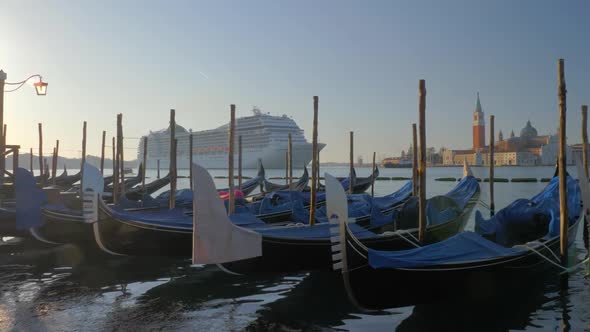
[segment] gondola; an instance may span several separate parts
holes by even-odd
[[[68,176],[67,170],[64,165],[64,168],[61,174],[55,177],[55,179],[53,178],[48,179],[49,184],[50,183],[53,183],[54,179],[56,181],[60,181]]]
[[[510,286],[521,285],[532,278],[540,278],[544,272],[553,269],[563,269],[559,262],[560,233],[559,228],[559,179],[555,175],[543,191],[529,200],[519,199],[495,214],[491,219],[485,220],[477,212],[475,232],[463,232],[441,242],[413,249],[402,251],[377,250],[368,248],[342,219],[343,213],[338,214],[339,226],[334,228],[339,234],[334,247],[334,269],[341,270],[345,287],[352,302],[362,309],[373,310],[418,304],[444,298],[474,294],[493,294],[505,292]],[[582,196],[576,180],[567,175],[567,197],[569,217],[569,246],[574,243],[580,221],[583,217],[580,201]],[[589,183],[582,170],[580,183]]]
[[[238,189],[243,193],[244,196],[249,196],[256,188],[260,188],[261,192],[263,189],[263,184],[265,180],[265,170],[260,160],[258,166],[258,170],[257,175],[253,178],[247,181],[243,182],[241,188]],[[221,189],[218,191],[227,191],[230,189],[226,188],[225,189]]]
[[[306,167],[304,167],[304,171],[303,175],[299,178],[297,182],[290,184],[292,185],[286,184],[281,184],[273,183],[265,179],[264,182],[264,188],[265,192],[284,191],[282,190],[291,191],[303,191],[306,187],[309,181],[309,175]]]
[[[312,226],[305,225],[267,228],[254,230],[262,235],[262,256],[240,261],[222,264],[225,269],[235,273],[270,272],[290,272],[331,268],[331,259],[330,224],[326,217],[325,221]],[[471,175],[467,175],[446,195],[432,197],[428,200],[429,226],[426,233],[426,243],[433,243],[443,240],[463,230],[472,209],[475,205],[479,196],[479,185],[476,179]],[[409,200],[388,218],[380,218],[378,209],[372,209],[373,215],[362,223],[355,219],[348,225],[357,236],[361,238],[363,244],[371,248],[386,250],[401,250],[416,247],[418,234],[416,221],[416,206]],[[331,215],[329,205],[325,216]],[[195,221],[197,227],[199,222],[197,217]]]
[[[43,242],[54,244],[73,243],[96,248],[91,221],[84,212],[83,199],[78,192],[61,192],[55,188],[41,190],[36,188],[29,188],[29,195],[40,195],[42,203],[27,209],[39,211],[38,217],[21,218],[21,222],[11,228],[20,232],[15,236],[31,237]],[[104,186],[102,176],[96,168],[86,163],[82,182],[86,191],[100,192]],[[151,183],[146,184],[146,191],[152,191],[167,179],[157,179],[155,184]],[[146,200],[146,195],[141,198]],[[27,180],[21,182],[27,183]]]
[[[253,227],[245,229],[229,222],[215,205],[220,205],[202,188],[214,188],[211,178],[206,171],[194,164],[193,174],[199,174],[199,178],[195,175],[196,187],[203,189],[197,193],[193,206],[197,207],[194,211],[194,251],[193,255],[195,263],[218,263],[223,269],[236,273],[263,272],[285,272],[330,269],[331,260],[330,224],[326,222],[313,225],[296,225],[281,227]],[[430,198],[429,209],[432,223],[427,232],[427,241],[434,242],[447,238],[463,229],[471,208],[475,205],[479,192],[479,186],[474,176],[468,175],[447,195]],[[392,226],[402,222],[406,215],[413,219],[411,211],[405,211],[402,206],[400,214],[391,219],[389,225],[379,225],[373,228],[370,223],[365,227],[353,222],[351,226],[367,245],[377,248],[402,249],[415,246],[415,241],[411,239],[416,236],[417,231],[413,229],[398,229],[391,232],[384,232],[384,226]],[[213,207],[204,212],[197,208],[204,205]],[[249,257],[244,256],[248,252],[256,252],[260,254]],[[235,253],[225,257],[224,252]],[[342,191],[342,186],[333,177],[338,185]],[[251,238],[254,233],[258,238]]]
[[[156,200],[156,204],[134,207],[133,202],[123,201],[116,206],[107,204],[103,200],[98,200],[99,214],[98,221],[93,225],[96,243],[105,251],[128,255],[153,256],[189,257],[192,249],[193,233],[193,201],[184,205],[177,205],[174,209],[162,208],[160,200]],[[258,228],[275,227],[261,219],[246,209],[241,211],[238,207],[235,214],[231,216],[232,223],[250,229]],[[410,192],[406,187],[403,195],[390,197],[391,204],[402,203]],[[218,197],[218,192],[215,188],[215,199],[221,201]],[[286,223],[293,223],[288,219],[281,219]],[[190,198],[194,200],[191,189],[185,189],[191,192]],[[186,206],[191,206],[190,210],[186,210]]]
[[[71,188],[74,184],[75,183],[81,180],[82,176],[82,172],[80,170],[79,172],[73,175],[67,175],[67,174],[63,177],[56,177],[54,182],[51,182],[51,180],[48,180],[48,183],[50,183],[54,185],[63,189],[67,189]]]
[[[131,188],[138,184],[142,182],[143,178],[143,166],[140,162],[138,169],[138,172],[134,177],[126,178],[124,182],[125,186],[125,188]],[[104,191],[112,192],[114,187],[112,180],[110,185],[105,185],[105,189]]]
[[[243,195],[246,196],[250,195],[256,188],[260,187],[262,192],[262,188],[265,178],[265,170],[261,163],[259,163],[257,176],[247,181],[243,182],[242,186],[240,190]],[[193,199],[192,190],[189,188],[185,189],[177,190],[175,196],[175,205],[180,207],[189,208],[192,206]],[[157,201],[163,206],[168,204],[170,197],[170,191],[168,190],[159,194],[155,199]],[[218,192],[227,192],[229,191],[228,187],[223,189],[219,189]]]
[[[34,238],[42,242],[54,244],[71,243],[85,244],[94,242],[92,234],[92,229],[83,211],[83,202],[78,192],[61,192],[59,188],[47,188],[41,189],[31,186],[32,181],[32,175],[24,169],[19,169],[17,176],[17,190],[22,197],[34,197],[34,199],[21,199],[17,196],[15,229],[19,232],[18,236]],[[103,186],[102,176],[96,167],[86,164],[82,182],[86,191],[91,190],[99,193]]]
[[[379,176],[379,170],[377,166],[371,175],[367,177],[363,178],[359,178],[356,176],[356,172],[354,168],[352,169],[353,193],[356,194],[363,193],[371,187],[374,182]],[[344,189],[348,192],[350,190],[350,186],[351,176],[344,178],[338,178],[339,181]],[[318,190],[321,191],[325,191],[325,186],[320,183]]]
[[[131,200],[140,200],[145,197],[154,193],[169,184],[171,180],[170,174],[167,175],[159,179],[157,179],[145,185],[145,188],[140,185],[134,187],[126,190],[125,196]]]

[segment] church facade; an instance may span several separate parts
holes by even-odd
[[[558,154],[558,139],[556,135],[538,135],[537,129],[533,127],[529,120],[520,132],[520,136],[516,136],[512,130],[509,138],[505,139],[501,129],[498,134],[498,140],[494,144],[494,164],[498,166],[523,166],[546,165],[555,165]],[[462,165],[465,161],[469,164],[479,166],[489,165],[490,161],[489,154],[489,146],[485,146],[485,127],[484,114],[478,93],[475,111],[473,113],[473,145],[471,149],[459,150],[452,150],[448,149],[443,152],[443,165]],[[567,146],[567,159],[568,164],[573,164],[571,147]]]

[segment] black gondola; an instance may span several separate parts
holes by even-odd
[[[266,192],[270,192],[286,190],[297,191],[303,191],[306,187],[309,181],[309,175],[306,167],[304,167],[304,171],[303,175],[299,178],[297,182],[290,184],[292,185],[286,184],[279,184],[273,183],[267,180],[264,180],[264,189]]]
[[[554,177],[543,192],[529,200],[517,200],[509,206],[497,212],[493,218],[485,221],[478,214],[476,228],[477,233],[465,232],[439,243],[401,252],[391,252],[370,249],[358,240],[345,223],[341,222],[339,239],[334,253],[335,269],[341,269],[345,287],[353,303],[364,309],[382,309],[423,303],[442,298],[473,294],[492,294],[504,292],[511,286],[526,283],[528,278],[539,278],[546,270],[563,269],[559,262],[559,222],[555,215],[559,215],[558,177]],[[582,214],[580,203],[580,190],[575,180],[568,176],[567,184],[569,219],[569,246],[574,243]]]
[[[353,172],[352,176],[353,182],[353,193],[356,194],[363,193],[369,189],[374,182],[379,176],[379,170],[377,166],[371,175],[367,177],[361,178],[357,177],[355,169],[353,167]],[[344,178],[338,178],[341,184],[346,191],[349,191],[350,182],[351,176]],[[325,186],[320,183],[318,190],[321,191],[325,191]]]
[[[286,227],[280,227],[258,230],[262,235],[262,255],[251,259],[222,264],[227,270],[238,273],[265,272],[285,272],[300,271],[330,268],[332,250],[331,252],[330,230],[331,226],[327,221],[314,226]],[[454,235],[463,230],[472,209],[475,205],[479,196],[479,185],[473,176],[468,176],[445,196],[435,196],[429,200],[433,218],[445,212],[453,211],[452,217],[447,218],[443,216],[440,220],[427,228],[426,237],[426,243],[436,243]],[[362,224],[355,220],[350,226],[357,235],[361,236],[361,242],[368,247],[383,250],[401,250],[416,247],[418,232],[414,225],[416,220],[414,211],[416,207],[409,201],[386,223],[375,227],[371,226],[371,216]],[[461,203],[455,199],[461,191]],[[396,225],[409,225],[396,229]]]
[[[106,251],[129,255],[136,255],[143,256],[148,255],[180,257],[190,257],[193,239],[193,210],[186,210],[183,206],[178,206],[171,210],[164,208],[155,207],[126,209],[122,206],[110,206],[99,199],[99,219],[94,225],[95,238],[98,245]],[[270,226],[266,222],[249,213],[236,213],[231,219],[237,224],[249,228],[266,227]],[[404,202],[406,197],[401,197],[400,202]],[[286,218],[282,222],[290,222]],[[324,264],[330,261],[324,260]]]

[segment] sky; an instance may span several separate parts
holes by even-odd
[[[8,75],[7,83],[19,81],[33,74],[41,74],[49,84],[47,97],[36,97],[32,85],[5,95],[4,121],[8,126],[8,144],[19,144],[24,151],[38,147],[38,122],[43,124],[44,153],[50,154],[56,139],[60,139],[60,156],[80,157],[83,120],[88,122],[88,154],[99,155],[102,130],[106,130],[109,138],[115,133],[117,113],[123,113],[126,159],[135,159],[139,136],[168,126],[169,110],[174,107],[178,123],[195,131],[217,127],[229,121],[229,104],[236,104],[238,117],[248,115],[254,104],[270,114],[293,116],[311,142],[314,94],[319,96],[319,141],[328,144],[322,153],[322,161],[347,161],[349,131],[355,132],[355,153],[368,159],[374,150],[381,157],[397,155],[411,143],[411,124],[418,121],[418,80],[426,79],[426,137],[428,147],[471,148],[472,114],[479,91],[486,121],[495,114],[495,127],[507,136],[512,129],[517,135],[529,119],[541,134],[556,133],[558,124],[557,60],[564,57],[568,108],[567,132],[569,143],[580,142],[580,104],[590,104],[590,45],[588,41],[590,1],[392,1],[305,1],[187,1],[64,1],[5,0],[0,2],[2,30],[0,41],[0,66]]]

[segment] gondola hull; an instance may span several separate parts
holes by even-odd
[[[27,229],[18,229],[16,223],[16,214],[15,209],[11,208],[0,208],[0,237],[6,236],[15,237],[27,237],[30,235]]]
[[[42,215],[43,217],[41,225],[30,230],[32,236],[44,242],[59,244],[64,244],[68,243],[95,248],[92,227],[90,223],[85,222],[81,214],[77,215],[65,212],[54,211],[46,209],[42,209]]]
[[[240,273],[267,272],[287,272],[304,271],[324,269],[330,270],[332,262],[332,244],[329,239],[304,239],[263,236],[262,243],[262,256],[246,260],[222,264],[225,268],[233,272]],[[425,243],[433,243],[441,241],[458,233],[464,228],[479,196],[479,191],[477,191],[460,215],[456,218],[447,222],[427,228]],[[418,230],[416,229],[402,235],[398,234],[383,235],[362,239],[362,243],[369,248],[383,250],[401,250],[415,248],[412,238],[418,238]]]
[[[446,298],[455,297],[467,297],[478,300],[482,300],[509,291],[515,287],[521,287],[532,279],[538,279],[540,275],[558,268],[533,251],[527,251],[520,255],[471,262],[414,268],[393,268],[375,269],[367,264],[366,251],[351,239],[350,234],[346,234],[345,246],[348,272],[344,273],[345,285],[350,298],[354,299],[355,304],[363,309],[378,310],[427,303]],[[559,236],[546,243],[546,247],[539,249],[540,253],[547,257],[552,257],[559,254]],[[575,241],[579,220],[569,228],[570,247]]]
[[[116,218],[110,211],[106,204],[101,202],[99,205],[99,220],[93,225],[94,239],[99,247],[104,251],[121,255],[148,256],[191,257],[192,252],[192,230],[168,227],[159,227],[137,221],[123,220]]]

